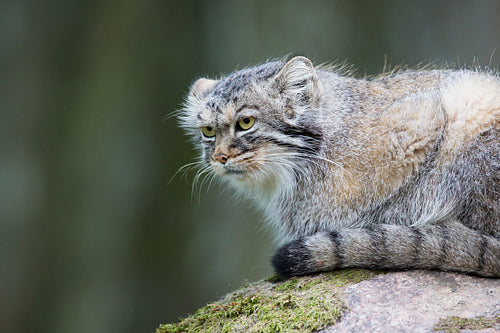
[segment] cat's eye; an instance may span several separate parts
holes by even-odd
[[[254,124],[255,122],[255,118],[250,116],[249,117],[245,117],[238,120],[238,126],[243,130],[247,130],[251,128]]]
[[[205,137],[214,137],[215,135],[215,129],[214,131],[213,127],[202,127],[202,132]]]

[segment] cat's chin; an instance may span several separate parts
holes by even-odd
[[[288,186],[293,184],[293,180],[282,181],[286,177],[281,177],[274,175],[266,175],[254,170],[250,170],[240,173],[225,174],[222,178],[232,185],[238,192],[249,195],[259,202],[263,200],[263,204],[270,203],[267,201],[275,195],[283,191],[287,191],[291,188]]]
[[[256,183],[256,179],[255,175],[252,175],[252,171],[243,170],[237,169],[227,169],[219,173],[216,172],[221,178],[237,185],[238,186],[245,186],[252,185]]]
[[[212,164],[212,169],[219,177],[226,178],[241,178],[245,176],[246,175],[248,175],[249,171],[245,169],[232,166],[227,166],[216,164]]]
[[[279,191],[288,190],[289,186],[294,184],[294,179],[291,174],[288,173],[281,169],[277,172],[269,173],[264,172],[258,168],[244,168],[240,166],[230,165],[212,164],[212,168],[215,174],[235,187],[238,191],[263,197],[259,199],[268,198]]]
[[[224,169],[224,176],[235,176],[235,177],[247,174],[248,172],[247,170],[237,169]]]

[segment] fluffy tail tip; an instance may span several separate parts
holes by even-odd
[[[291,278],[289,277],[304,275],[309,273],[308,264],[310,260],[310,254],[302,239],[298,239],[282,246],[272,258],[272,264],[277,274],[283,278]]]

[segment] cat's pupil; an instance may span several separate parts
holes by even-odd
[[[207,131],[210,132],[212,131],[212,127],[206,127]]]
[[[248,118],[244,118],[243,121],[245,124],[249,124],[250,123],[250,119]]]

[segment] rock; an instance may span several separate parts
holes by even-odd
[[[481,317],[493,322],[493,329],[500,331],[500,279],[487,279],[454,273],[419,271],[409,271],[384,274],[346,287],[344,301],[349,310],[345,312],[337,324],[327,328],[322,332],[366,332],[370,331],[393,332],[430,332],[438,328],[438,324],[452,317],[472,319]]]
[[[476,332],[500,332],[500,279],[489,279],[453,273],[421,271],[393,272],[387,273],[350,269],[281,281],[275,278],[250,284],[200,309],[194,314],[175,323],[162,325],[158,328],[157,333],[198,331],[211,332],[309,332],[313,331],[330,332],[430,332],[434,331],[459,332],[466,330]]]

